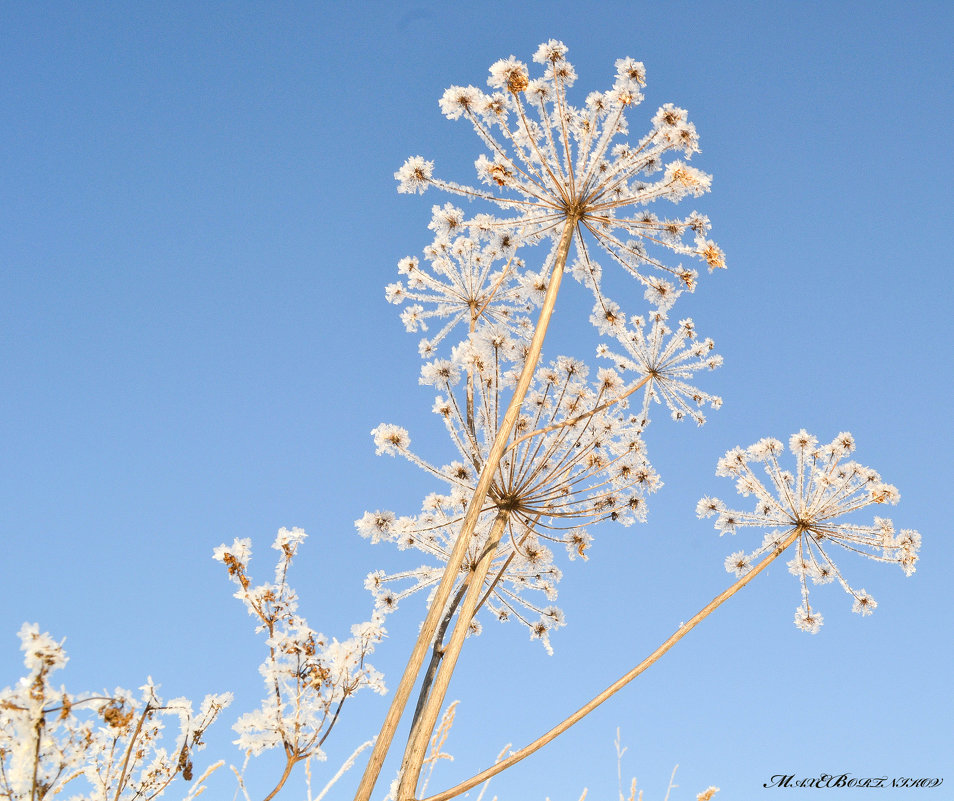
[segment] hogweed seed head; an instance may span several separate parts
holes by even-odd
[[[711,339],[698,339],[691,319],[681,320],[675,332],[669,328],[664,314],[658,311],[651,315],[649,324],[641,317],[632,318],[628,327],[622,322],[614,326],[604,323],[603,332],[613,334],[627,353],[619,354],[600,344],[596,355],[614,360],[618,368],[648,379],[643,394],[643,401],[640,417],[644,425],[648,424],[650,402],[665,403],[674,420],[689,417],[701,425],[706,421],[700,409],[706,404],[715,409],[721,408],[722,398],[703,391],[688,382],[697,371],[717,369],[722,363],[722,357],[713,353],[714,345]],[[606,315],[606,307],[598,303],[593,316]]]
[[[819,585],[837,581],[853,599],[852,611],[869,616],[878,604],[864,589],[853,589],[847,582],[830,554],[833,545],[878,561],[899,564],[907,576],[914,572],[921,540],[917,531],[903,530],[897,534],[891,521],[877,516],[870,526],[842,520],[870,504],[897,503],[900,496],[895,486],[883,482],[878,472],[846,459],[855,449],[854,437],[844,431],[828,444],[820,447],[817,438],[803,430],[790,437],[788,449],[795,458],[795,472],[783,469],[784,444],[773,438],[764,438],[748,448],[733,448],[718,463],[716,474],[736,479],[737,490],[744,496],[754,496],[754,511],[731,510],[719,499],[704,497],[697,505],[698,517],[715,517],[715,528],[722,533],[735,533],[740,527],[770,528],[761,545],[751,553],[737,551],[725,559],[726,570],[741,576],[748,572],[757,559],[797,531],[795,555],[788,563],[789,571],[799,579],[803,601],[796,611],[795,624],[801,629],[815,634],[822,624],[822,617],[809,603],[808,581]],[[768,488],[751,467],[761,463],[770,482]]]
[[[531,244],[549,236],[556,244],[567,221],[575,226],[577,254],[584,263],[591,257],[581,234],[586,231],[611,257],[648,287],[663,280],[643,271],[646,266],[661,270],[689,290],[695,286],[696,272],[678,265],[667,265],[650,251],[657,248],[703,260],[711,270],[725,267],[725,257],[716,244],[705,238],[709,220],[694,212],[682,220],[660,219],[645,210],[649,203],[663,199],[676,202],[688,196],[698,196],[710,190],[711,177],[672,155],[681,154],[686,160],[699,150],[697,133],[684,110],[667,103],[653,116],[651,130],[633,145],[616,141],[629,132],[625,112],[643,101],[644,65],[631,59],[617,60],[614,86],[606,92],[591,92],[582,108],[569,105],[566,93],[577,77],[562,43],[552,39],[538,48],[533,60],[544,66],[543,76],[531,79],[526,65],[512,57],[494,63],[490,70],[490,94],[472,86],[451,86],[440,99],[440,109],[450,119],[467,118],[490,153],[476,159],[477,172],[484,189],[434,178],[433,163],[418,156],[409,159],[395,174],[400,192],[414,193],[431,186],[471,199],[484,199],[512,215],[484,221],[492,229]],[[599,292],[598,282],[590,281],[592,290]]]

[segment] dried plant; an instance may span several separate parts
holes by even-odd
[[[311,759],[324,760],[322,747],[338,720],[342,707],[349,697],[365,687],[381,694],[385,691],[382,675],[366,662],[366,658],[385,634],[380,615],[352,627],[351,638],[341,642],[316,632],[298,612],[298,597],[288,583],[289,568],[306,536],[304,530],[281,528],[271,546],[279,553],[273,581],[253,586],[247,568],[252,555],[250,539],[235,539],[231,546],[222,545],[215,549],[214,558],[226,566],[230,578],[238,588],[234,596],[243,601],[249,614],[258,621],[257,630],[267,634],[268,653],[260,669],[266,688],[266,694],[259,709],[242,715],[234,727],[239,736],[235,744],[249,755],[257,755],[268,749],[282,747],[285,757],[285,767],[275,787],[266,797],[267,801],[281,790],[296,765]]]
[[[556,604],[561,558],[587,560],[594,524],[606,521],[627,525],[647,520],[647,499],[661,484],[644,443],[654,407],[664,405],[672,418],[704,422],[703,407],[719,409],[722,399],[696,384],[722,361],[711,339],[699,339],[693,321],[671,315],[677,301],[698,286],[698,272],[678,259],[696,259],[712,270],[727,266],[705,216],[693,210],[676,218],[650,210],[707,193],[711,177],[686,163],[699,150],[697,133],[684,110],[668,103],[652,115],[647,133],[630,143],[627,115],[641,103],[646,70],[632,58],[618,59],[613,87],[572,106],[567,95],[577,77],[562,43],[550,39],[535,52],[539,76],[512,56],[490,66],[489,91],[453,85],[439,101],[445,117],[469,120],[486,151],[476,159],[478,187],[436,178],[433,162],[413,156],[395,174],[399,192],[418,193],[432,188],[477,201],[482,210],[470,217],[450,203],[433,206],[429,228],[435,236],[420,258],[404,257],[384,294],[409,332],[422,333],[420,383],[437,392],[432,407],[449,439],[449,458],[431,459],[412,449],[408,430],[386,422],[371,431],[378,454],[404,457],[438,482],[413,512],[367,511],[355,524],[361,536],[422,554],[422,566],[397,572],[373,571],[365,581],[375,601],[372,616],[342,641],[319,634],[301,614],[287,575],[306,533],[281,528],[272,546],[279,554],[273,581],[254,585],[248,570],[252,543],[244,538],[214,549],[268,647],[260,672],[267,690],[259,708],[238,718],[236,745],[250,758],[281,747],[286,763],[266,801],[282,791],[297,764],[304,763],[308,800],[312,801],[311,771],[347,700],[362,688],[384,693],[383,678],[366,660],[385,635],[384,618],[414,593],[427,593],[427,612],[377,737],[359,746],[314,800],[319,801],[373,741],[373,748],[354,799],[368,801],[416,685],[421,683],[392,797],[398,801],[421,798],[439,761],[457,708],[441,709],[466,638],[481,631],[479,615],[520,622],[547,650],[565,615]],[[855,445],[845,432],[824,447],[802,430],[789,440],[795,471],[781,468],[782,444],[773,438],[727,452],[716,474],[734,478],[742,496],[755,496],[755,511],[738,511],[708,496],[698,503],[698,516],[714,516],[721,534],[752,526],[770,529],[758,548],[731,553],[724,564],[737,579],[638,664],[556,726],[523,748],[503,750],[493,766],[424,801],[445,801],[483,783],[540,749],[621,689],[787,550],[803,596],[794,621],[804,631],[818,632],[822,617],[809,603],[808,583],[839,582],[864,616],[877,606],[868,592],[849,585],[831,557],[832,544],[914,572],[921,535],[877,516],[871,524],[855,523],[854,514],[870,504],[896,503],[899,492],[873,471],[846,459]],[[91,789],[82,800],[156,799],[177,775],[191,781],[203,733],[231,698],[208,695],[196,715],[185,698],[163,703],[150,679],[141,691],[72,696],[49,685],[49,675],[66,663],[61,644],[26,624],[20,633],[29,674],[0,697],[0,797],[41,801],[81,777]],[[545,361],[542,349],[566,271],[582,286],[602,368],[563,354]],[[599,252],[637,281],[643,308],[626,310],[606,294]],[[177,715],[180,731],[169,751],[160,746],[161,719]],[[625,797],[620,769],[619,801],[638,801],[635,779]],[[250,801],[243,770],[234,769],[240,792]],[[710,801],[718,789],[710,786],[696,801]],[[211,766],[188,793],[195,798]],[[751,468],[762,463],[768,485]]]
[[[695,212],[682,219],[662,219],[645,210],[648,203],[663,199],[675,202],[708,191],[709,177],[680,160],[666,161],[676,152],[688,158],[699,149],[695,130],[683,110],[667,104],[653,117],[651,130],[635,146],[617,141],[629,132],[625,113],[641,101],[645,75],[643,65],[630,59],[617,60],[615,85],[607,92],[590,94],[583,109],[568,104],[567,91],[577,77],[562,43],[552,40],[539,48],[533,59],[543,67],[543,76],[531,80],[527,66],[512,57],[490,67],[490,94],[471,86],[448,88],[440,104],[449,119],[468,118],[489,153],[476,161],[478,176],[486,190],[434,178],[433,164],[421,157],[410,158],[395,174],[401,192],[414,193],[433,187],[498,207],[509,216],[477,215],[468,221],[436,207],[431,227],[440,232],[451,226],[475,236],[493,234],[508,247],[552,243],[539,271],[525,270],[514,278],[540,313],[528,345],[514,348],[513,384],[505,406],[494,407],[488,430],[471,407],[482,383],[472,361],[467,364],[465,411],[454,420],[461,444],[479,455],[479,468],[441,577],[431,597],[429,609],[373,751],[356,799],[367,801],[429,647],[441,663],[432,684],[426,683],[405,754],[401,798],[413,796],[423,757],[461,647],[484,590],[484,583],[510,513],[499,504],[511,504],[498,479],[510,470],[506,460],[519,420],[533,413],[524,411],[541,356],[542,347],[572,246],[576,248],[571,273],[595,295],[600,328],[623,318],[601,289],[601,268],[591,257],[590,239],[642,284],[656,314],[664,314],[683,290],[696,288],[697,271],[668,263],[654,252],[664,250],[703,259],[711,269],[726,266],[720,249],[705,237],[709,220]],[[462,600],[456,600],[458,575],[489,504],[498,503],[498,526],[492,525]],[[494,315],[496,293],[472,294],[468,302],[472,311],[468,341],[502,335],[497,330],[481,336],[479,318]],[[447,646],[433,640],[451,604],[458,607],[456,625]],[[528,452],[546,448],[530,439],[572,424],[572,417],[526,433]],[[397,448],[405,435],[393,428],[375,432],[379,443],[395,436]],[[520,270],[511,255],[502,275]],[[500,381],[491,385],[495,403],[500,403]],[[596,414],[595,409],[583,407],[576,414]],[[421,352],[432,355],[431,342]]]
[[[696,385],[696,374],[721,365],[711,339],[698,339],[692,319],[669,323],[672,307],[699,283],[697,271],[669,261],[664,252],[699,258],[711,269],[726,267],[722,251],[708,237],[709,219],[696,212],[671,220],[648,211],[649,204],[662,199],[675,202],[707,192],[711,178],[673,155],[689,158],[698,151],[698,137],[684,110],[667,103],[653,116],[651,130],[633,145],[616,141],[629,132],[626,116],[642,99],[643,64],[621,58],[612,90],[591,93],[579,109],[566,98],[576,76],[562,43],[550,40],[533,55],[544,71],[537,79],[513,56],[490,67],[489,94],[472,86],[448,88],[439,105],[449,119],[467,118],[489,152],[476,160],[480,188],[437,178],[432,161],[413,156],[395,174],[400,192],[415,193],[434,188],[484,203],[496,211],[467,217],[451,204],[433,207],[430,228],[438,234],[424,261],[406,260],[399,266],[410,282],[387,287],[388,301],[416,300],[401,316],[406,328],[416,330],[432,320],[446,320],[438,334],[418,347],[425,360],[419,382],[439,390],[433,408],[442,419],[458,459],[440,467],[411,450],[408,431],[387,423],[372,431],[378,453],[401,455],[439,480],[446,490],[428,495],[418,516],[399,516],[389,511],[368,513],[356,523],[362,536],[425,552],[431,562],[413,571],[371,573],[367,583],[380,611],[391,611],[405,596],[428,589],[428,610],[355,798],[367,801],[430,649],[401,767],[397,801],[417,799],[420,773],[464,639],[480,630],[477,610],[522,621],[549,649],[549,632],[563,623],[563,612],[529,596],[539,591],[552,602],[560,572],[545,541],[562,541],[573,555],[586,557],[591,523],[608,518],[626,522],[645,519],[645,496],[660,485],[643,441],[653,404],[665,404],[672,417],[704,423],[703,406],[719,408],[722,399]],[[741,459],[720,461],[720,473],[739,472],[739,489],[758,498],[758,511],[745,517],[708,500],[722,530],[745,524],[777,528],[753,553],[736,552],[725,563],[739,579],[696,614],[642,662],[556,727],[486,770],[427,801],[451,799],[521,760],[557,736],[632,680],[797,540],[796,557],[789,565],[803,586],[798,625],[814,632],[821,619],[808,605],[807,577],[818,583],[836,577],[855,598],[855,610],[868,614],[875,604],[866,591],[849,588],[825,550],[825,540],[913,569],[919,536],[877,518],[872,527],[831,520],[873,502],[894,501],[896,493],[863,468],[837,463],[848,447],[845,434],[825,450],[803,443],[795,479],[779,471],[769,439],[743,453],[750,461],[765,461],[778,494],[774,501]],[[541,350],[566,269],[596,298],[589,322],[614,342],[598,344],[597,355],[614,363],[589,380],[587,365],[567,356],[545,366]],[[641,284],[648,311],[634,315],[606,296],[593,243]],[[550,245],[536,260],[527,254],[546,241]],[[630,399],[642,390],[637,413],[629,411]],[[467,324],[455,342],[450,333]],[[526,320],[537,309],[536,325]]]
[[[800,580],[802,603],[796,611],[795,622],[799,628],[816,634],[822,623],[822,616],[810,606],[808,583],[825,584],[837,580],[854,601],[852,611],[869,616],[878,604],[866,591],[850,588],[827,550],[829,543],[878,561],[896,563],[910,576],[915,570],[921,538],[916,530],[902,530],[897,535],[891,521],[877,516],[871,525],[836,521],[871,504],[897,503],[900,497],[895,487],[882,481],[878,472],[844,459],[855,450],[854,438],[844,431],[826,446],[819,446],[817,438],[802,430],[790,436],[789,449],[796,459],[795,473],[783,470],[778,462],[784,447],[778,439],[764,438],[747,449],[737,448],[729,451],[718,464],[717,475],[735,477],[737,490],[744,496],[755,495],[756,507],[752,513],[727,509],[721,500],[706,497],[699,501],[697,512],[700,517],[716,516],[716,528],[722,533],[733,533],[742,527],[772,528],[755,551],[731,553],[725,560],[726,570],[743,577],[757,559],[769,551],[788,547],[794,539],[797,551],[788,564],[790,572]],[[768,490],[749,465],[762,463],[774,491]]]
[[[183,697],[163,702],[150,678],[137,694],[118,688],[112,692],[72,694],[51,684],[51,675],[65,666],[67,659],[63,646],[34,625],[24,623],[19,632],[27,673],[16,686],[0,691],[0,797],[17,801],[37,801],[57,795],[74,781],[85,786],[73,801],[115,801],[158,798],[177,776],[194,785],[187,795],[190,799],[202,792],[204,779],[222,763],[211,766],[196,780],[194,776],[193,755],[204,747],[203,733],[231,701],[231,694],[207,695],[195,714],[192,703]],[[176,718],[179,733],[163,742],[164,718]]]

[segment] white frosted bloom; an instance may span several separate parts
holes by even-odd
[[[422,385],[426,385],[438,387],[451,386],[457,384],[461,377],[458,367],[451,360],[443,359],[439,359],[427,363],[422,367],[419,382]]]
[[[593,537],[582,528],[575,528],[565,534],[563,538],[565,543],[569,558],[572,561],[579,557],[585,561],[589,558],[586,553],[592,542]]]
[[[387,454],[393,456],[408,449],[410,445],[410,438],[406,429],[395,425],[382,423],[371,431],[376,448],[376,455]]]
[[[617,77],[611,91],[590,93],[583,109],[569,105],[566,92],[577,77],[562,43],[552,39],[538,48],[533,60],[544,66],[544,75],[531,80],[526,64],[512,57],[495,62],[490,69],[491,95],[472,87],[451,86],[440,100],[441,111],[451,119],[467,118],[490,153],[476,159],[477,174],[484,187],[478,188],[433,178],[432,164],[419,157],[409,160],[396,174],[401,192],[422,191],[427,184],[472,199],[485,199],[512,215],[495,219],[489,226],[498,231],[508,231],[531,243],[549,237],[557,240],[567,219],[576,223],[576,250],[581,263],[591,260],[582,233],[590,234],[604,251],[640,281],[650,286],[645,267],[664,271],[691,290],[697,274],[678,265],[668,265],[648,250],[654,248],[703,259],[711,269],[725,266],[724,258],[715,244],[701,238],[708,230],[707,220],[695,213],[679,221],[661,221],[645,212],[646,205],[661,198],[675,201],[709,191],[710,177],[682,161],[666,161],[676,152],[688,158],[698,151],[698,137],[684,110],[667,103],[653,118],[651,130],[632,146],[617,140],[629,132],[625,112],[641,102],[645,73],[642,63],[627,59],[617,61]],[[599,281],[585,271],[575,271],[599,296]]]
[[[616,302],[605,299],[596,304],[591,315],[590,320],[598,330],[600,334],[616,336],[622,335],[625,331],[626,317]]]
[[[478,526],[465,563],[475,563],[497,513],[507,514],[507,531],[498,544],[486,581],[486,612],[501,620],[517,619],[533,631],[540,626],[540,605],[533,597],[537,593],[552,602],[560,576],[547,542],[561,543],[571,557],[585,559],[592,539],[583,526],[608,518],[626,525],[646,519],[646,497],[662,485],[647,458],[640,427],[617,399],[625,384],[613,369],[599,369],[595,382],[589,378],[586,364],[563,356],[538,370],[512,434],[512,442],[496,472],[485,512]],[[517,355],[507,334],[483,325],[465,342],[454,349],[452,361],[472,376],[472,382],[452,382],[448,365],[435,363],[428,371],[446,393],[435,400],[434,411],[441,417],[460,458],[444,466],[432,465],[406,448],[400,454],[445,483],[449,492],[427,496],[417,517],[397,520],[392,513],[369,512],[356,522],[359,533],[376,541],[388,539],[403,549],[416,549],[433,561],[417,570],[388,575],[372,574],[367,583],[381,612],[390,612],[412,593],[432,589],[450,552],[506,404],[507,366]],[[547,647],[555,618],[537,636]]]
[[[493,88],[508,90],[512,92],[519,92],[524,90],[529,82],[526,65],[511,55],[509,58],[499,60],[490,67],[490,77],[487,84]]]
[[[815,610],[808,608],[804,603],[796,609],[794,620],[796,626],[800,629],[809,633],[814,634],[818,632],[823,622],[823,616]]]
[[[506,326],[514,334],[526,329],[525,315],[528,305],[518,279],[522,262],[514,257],[515,243],[514,237],[483,229],[475,222],[465,224],[463,212],[447,203],[443,208],[434,206],[430,226],[437,234],[433,243],[424,250],[424,261],[408,258],[399,261],[399,272],[407,276],[407,285],[397,283],[386,286],[386,299],[395,305],[413,301],[402,312],[401,317],[407,331],[428,331],[428,321],[441,326],[437,332],[420,343],[422,355],[430,354],[459,324],[472,328],[478,319]]]
[[[665,403],[675,421],[687,417],[696,421],[700,425],[706,421],[700,409],[706,404],[716,409],[723,403],[720,397],[700,390],[689,382],[698,371],[717,369],[722,363],[722,357],[712,353],[714,345],[711,339],[699,340],[691,319],[681,320],[675,332],[668,327],[665,316],[658,312],[652,316],[648,327],[641,316],[630,319],[630,327],[620,327],[613,332],[625,350],[625,354],[617,353],[604,346],[598,351],[598,355],[613,360],[620,369],[632,371],[636,376],[648,379],[643,392],[642,419],[648,422],[650,403]]]
[[[251,540],[248,538],[235,538],[230,546],[223,544],[215,548],[213,552],[213,558],[217,561],[227,563],[227,559],[230,558],[244,565],[250,561],[251,557]]]
[[[720,514],[724,508],[724,504],[720,500],[704,496],[697,504],[696,511],[697,517],[701,518],[706,517],[710,517],[714,514]]]
[[[307,537],[307,535],[304,530],[298,527],[291,528],[293,529],[282,528],[279,530],[271,547],[276,550],[283,551],[291,550],[293,553],[297,548]]]
[[[729,510],[721,500],[705,497],[697,504],[699,517],[716,515],[715,527],[724,535],[748,527],[772,529],[753,553],[736,552],[725,560],[726,569],[739,575],[739,568],[780,547],[782,540],[797,532],[794,556],[788,563],[789,571],[800,581],[802,600],[794,619],[799,628],[815,634],[822,624],[822,617],[809,603],[808,581],[822,585],[836,580],[853,599],[853,611],[867,616],[878,605],[865,590],[852,589],[831,557],[832,545],[877,561],[899,564],[907,575],[913,573],[921,538],[917,532],[906,530],[896,537],[891,521],[876,516],[871,526],[844,520],[870,504],[896,503],[900,497],[896,488],[883,482],[878,473],[846,458],[855,448],[853,436],[843,431],[828,444],[820,447],[816,437],[803,430],[789,437],[789,450],[795,458],[795,471],[783,470],[779,461],[785,456],[781,441],[766,437],[747,448],[734,447],[719,460],[716,475],[734,478],[741,495],[755,498],[754,511]],[[768,485],[754,471],[752,465],[762,464]]]
[[[743,576],[751,570],[752,566],[751,562],[746,556],[744,551],[738,551],[729,555],[725,560],[725,569],[729,572],[733,573],[737,576]]]
[[[32,624],[24,623],[17,634],[21,643],[20,647],[24,654],[24,664],[31,672],[42,673],[49,672],[63,668],[68,660],[63,649],[63,641],[57,642],[47,633],[40,633],[38,624]]]
[[[418,156],[409,158],[401,168],[393,175],[399,183],[398,191],[405,193],[424,192],[432,175],[434,164]]]
[[[375,511],[374,513],[367,512],[355,522],[356,529],[362,537],[370,539],[373,544],[391,537],[396,516],[390,511]]]
[[[863,615],[871,615],[877,606],[877,602],[863,589],[857,591],[857,593],[854,598],[852,609],[853,612]]]

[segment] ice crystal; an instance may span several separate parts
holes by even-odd
[[[203,733],[232,699],[231,694],[207,695],[196,713],[190,700],[181,698],[163,701],[150,677],[138,694],[120,687],[110,692],[74,694],[52,684],[50,676],[68,662],[63,646],[34,624],[24,624],[18,632],[28,673],[13,687],[0,691],[0,797],[15,801],[57,796],[69,782],[71,789],[81,789],[70,782],[82,777],[90,788],[82,798],[115,800],[159,797],[177,776],[193,782],[193,754],[204,747]],[[164,719],[175,719],[178,728],[164,738]],[[187,797],[192,798],[202,790],[202,776]]]
[[[350,638],[341,642],[313,630],[298,612],[298,596],[288,583],[288,570],[306,536],[304,530],[282,528],[278,533],[271,547],[279,552],[274,582],[254,586],[248,573],[252,545],[248,539],[237,539],[229,546],[224,544],[215,549],[213,557],[227,567],[231,579],[238,587],[235,596],[244,602],[249,614],[258,621],[258,629],[267,635],[268,654],[260,669],[266,688],[265,697],[257,710],[242,715],[234,727],[239,736],[235,742],[244,751],[257,754],[269,748],[283,747],[291,764],[312,757],[323,759],[322,745],[338,718],[337,713],[345,699],[364,688],[384,693],[383,677],[365,660],[385,634],[380,613],[352,628]]]

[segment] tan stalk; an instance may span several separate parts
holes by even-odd
[[[595,709],[652,665],[693,628],[722,604],[745,586],[778,557],[799,537],[804,529],[798,525],[779,544],[775,550],[750,571],[710,602],[679,628],[649,656],[562,722],[531,743],[478,774],[443,792],[428,797],[422,801],[446,801],[461,794],[521,761],[547,744]]]
[[[510,512],[504,509],[498,512],[477,563],[472,569],[467,590],[460,608],[457,620],[449,642],[444,651],[439,670],[418,719],[412,729],[404,757],[401,781],[396,799],[413,798],[419,779],[430,740],[465,638],[468,632],[489,568],[509,519]]]
[[[461,529],[429,608],[401,679],[373,749],[355,796],[355,801],[368,801],[381,770],[395,733],[438,625],[450,596],[483,505],[538,363],[545,335],[552,315],[570,247],[579,218],[577,213],[568,214],[561,236],[550,280],[527,356],[508,408],[492,445],[466,513]]]
[[[286,752],[286,764],[283,773],[274,789],[264,798],[264,801],[271,801],[282,788],[291,774],[292,770],[299,760],[294,758],[289,752],[289,748],[286,744],[285,748]]]

